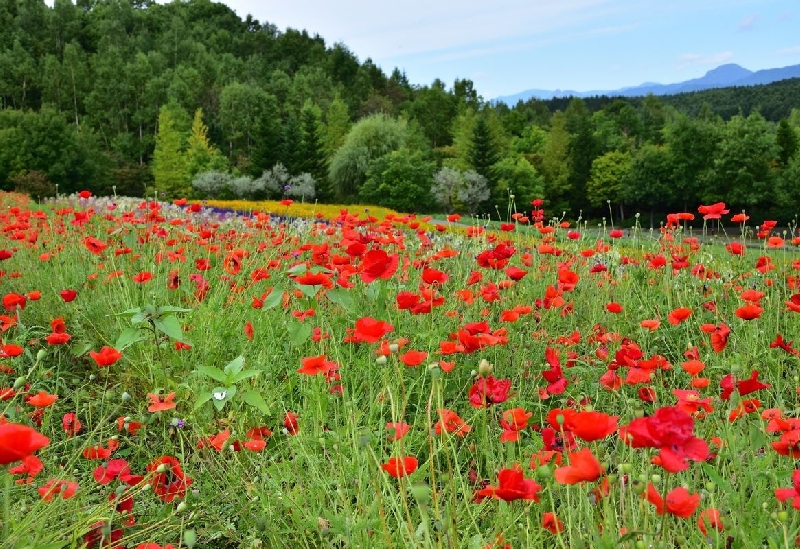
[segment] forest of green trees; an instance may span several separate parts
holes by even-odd
[[[603,215],[611,203],[616,218],[695,209],[701,203],[724,201],[735,211],[744,210],[790,222],[800,205],[800,79],[754,87],[721,89],[667,97],[532,100],[512,106],[487,102],[468,79],[412,86],[402,69],[378,67],[371,59],[359,60],[343,43],[328,44],[322,37],[238,16],[224,4],[203,0],[176,1],[161,5],[149,0],[55,0],[52,9],[41,0],[0,0],[0,189],[25,191],[37,197],[88,189],[97,194],[143,195],[157,191],[165,197],[275,198],[282,197],[383,205],[403,211],[505,212],[511,199],[523,211],[534,198],[545,198],[551,211],[565,211],[569,217]]]

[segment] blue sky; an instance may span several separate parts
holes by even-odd
[[[578,90],[613,89],[649,82],[672,83],[698,77],[720,64],[735,63],[752,70],[800,64],[800,3],[796,0],[500,0],[493,2],[470,0],[449,1],[411,0],[396,2],[350,0],[226,0],[226,4],[243,17],[250,13],[261,22],[269,21],[282,30],[290,27],[320,34],[330,44],[343,41],[362,61],[369,57],[388,74],[395,66],[405,70],[412,84],[428,84],[438,77],[451,86],[455,78],[471,78],[480,94],[487,99],[533,88]]]

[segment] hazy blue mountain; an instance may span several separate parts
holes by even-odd
[[[603,95],[628,97],[645,96],[649,94],[660,95],[667,95],[715,88],[737,86],[749,86],[769,83],[790,78],[800,77],[800,64],[781,68],[759,70],[754,72],[735,64],[725,64],[709,71],[702,77],[672,84],[663,84],[647,82],[637,86],[623,88],[615,90],[593,90],[580,92],[572,90],[554,90],[532,89],[508,96],[498,97],[492,102],[503,102],[511,106],[515,105],[519,100],[526,101],[532,98],[548,100],[557,97],[590,97]]]

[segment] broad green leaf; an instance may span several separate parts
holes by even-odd
[[[179,320],[173,315],[168,315],[154,321],[155,327],[170,338],[177,341],[186,342]]]
[[[192,309],[183,308],[175,306],[162,306],[158,308],[157,312],[160,316],[164,313],[177,312],[191,312]]]
[[[223,383],[227,382],[228,379],[224,372],[218,368],[211,366],[205,366],[201,365],[196,368],[197,371],[203,375],[209,377],[218,382]]]
[[[262,309],[267,310],[277,307],[281,303],[283,295],[283,290],[276,287],[272,291],[267,297],[264,301]]]
[[[204,393],[199,394],[194,407],[195,411],[208,401],[212,399],[213,396],[211,392],[204,392]]]
[[[287,270],[287,274],[292,275],[298,275],[305,274],[307,271],[307,267],[305,264],[301,263],[301,264],[296,265]]]
[[[355,301],[348,291],[336,288],[338,289],[327,290],[326,295],[331,302],[342,307],[342,308],[351,313],[355,313]]]
[[[142,312],[142,309],[138,307],[134,308],[132,308],[122,312],[112,314],[107,316],[131,316]]]
[[[255,408],[262,412],[263,414],[268,415],[271,413],[268,405],[261,394],[258,391],[252,390],[243,394],[243,399],[246,404]]]
[[[79,357],[84,355],[92,349],[92,344],[86,343],[82,345],[77,345],[70,348],[71,354],[75,357]]]
[[[229,387],[215,387],[211,392],[212,398],[212,402],[218,411],[222,410],[227,402],[231,400],[236,393],[236,389],[234,385]]]
[[[246,370],[237,374],[231,378],[230,383],[234,384],[238,383],[243,380],[259,375],[262,372],[259,370]]]
[[[136,327],[130,327],[123,330],[120,334],[114,346],[117,350],[121,351],[133,344],[144,339],[144,334]]]
[[[310,323],[291,322],[288,327],[288,338],[290,343],[295,346],[299,346],[306,342],[310,337],[312,333],[312,327]]]
[[[369,284],[365,292],[365,295],[369,301],[376,301],[376,300],[380,294],[380,289],[379,285],[375,284]]]
[[[228,363],[224,368],[224,372],[229,377],[233,377],[237,374],[242,370],[244,366],[245,358],[240,355]]]
[[[297,285],[298,289],[308,298],[314,298],[317,294],[319,290],[320,286],[318,285]]]

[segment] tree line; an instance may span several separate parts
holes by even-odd
[[[746,88],[730,88],[664,97],[533,100],[510,106],[486,101],[468,78],[414,86],[399,67],[387,73],[370,59],[361,61],[342,43],[328,44],[322,37],[294,29],[282,30],[248,16],[243,20],[225,5],[207,0],[177,1],[162,5],[149,0],[55,0],[52,9],[41,0],[0,0],[0,189],[18,189],[40,197],[88,188],[96,193],[140,196],[157,191],[166,197],[294,198],[383,205],[406,211],[460,211],[506,218],[510,209],[528,210],[533,199],[544,198],[552,211],[587,217],[603,215],[611,205],[617,218],[639,211],[653,216],[722,200],[732,207],[790,220],[800,202],[800,80]]]

